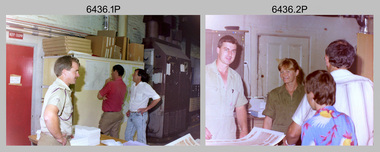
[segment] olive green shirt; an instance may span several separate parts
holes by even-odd
[[[269,117],[273,119],[272,126],[272,130],[278,131],[286,133],[288,128],[292,121],[292,116],[297,108],[302,99],[305,94],[304,86],[300,84],[299,84],[291,97],[285,87],[285,83],[283,85],[274,89],[270,92],[268,93],[267,98],[266,106],[262,114]]]

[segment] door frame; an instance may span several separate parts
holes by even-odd
[[[257,56],[256,69],[257,67],[256,73],[257,77],[256,88],[256,96],[261,97],[266,97],[266,94],[264,94],[264,90],[259,85],[260,76],[259,65],[259,53],[260,49],[259,47],[260,41],[260,37],[263,36],[271,36],[282,37],[299,38],[303,38],[308,39],[308,53],[309,53],[308,57],[308,61],[307,66],[310,71],[311,67],[311,44],[312,38],[309,36],[303,36],[293,35],[289,35],[283,34],[285,35],[278,34],[258,33],[257,36],[257,42],[256,40],[257,46],[257,51],[256,49]],[[262,94],[259,95],[259,89],[261,89]],[[306,77],[308,73],[303,73],[305,74],[304,77]],[[263,85],[265,84],[260,84]]]
[[[43,79],[43,62],[42,55],[39,55],[42,51],[39,50],[39,45],[35,43],[24,42],[16,41],[18,40],[7,39],[5,44],[17,45],[29,47],[33,47],[33,68],[32,89],[32,95],[31,100],[32,98],[31,109],[31,120],[30,133],[32,134],[36,134],[36,131],[40,129],[40,126],[39,119],[41,115],[43,97],[42,96],[42,84],[41,86]]]

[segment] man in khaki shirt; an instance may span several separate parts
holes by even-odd
[[[236,54],[238,44],[236,39],[230,35],[226,35],[219,40],[217,49],[218,57],[213,63],[206,65],[206,119],[206,140],[215,139],[236,139],[236,127],[234,113],[235,109],[240,131],[239,137],[241,138],[248,134],[247,117],[247,111],[245,106],[248,102],[244,95],[244,91],[242,81],[240,75],[228,66],[234,61]]]
[[[68,56],[64,56],[57,59],[54,66],[54,71],[57,77],[53,84],[49,86],[45,96],[42,110],[40,120],[41,130],[41,134],[40,138],[38,142],[38,146],[49,146],[70,145],[69,139],[72,134],[72,118],[73,106],[71,100],[71,91],[69,87],[70,84],[75,84],[76,80],[79,76],[78,72],[80,64],[78,59],[74,57]]]

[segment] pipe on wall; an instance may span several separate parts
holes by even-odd
[[[40,36],[48,37],[67,36],[71,36],[84,37],[89,35],[89,34],[73,31],[57,27],[35,23],[24,21],[8,18],[6,18],[6,30],[10,30],[20,32],[27,34],[39,35]]]

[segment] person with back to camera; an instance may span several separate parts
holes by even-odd
[[[263,128],[277,131],[286,133],[287,129],[292,122],[291,118],[297,108],[303,97],[305,93],[304,91],[304,87],[302,83],[303,79],[303,74],[302,70],[294,59],[289,58],[282,59],[278,65],[278,69],[280,73],[280,76],[284,83],[283,85],[274,89],[268,93],[266,106],[262,114],[265,115],[263,126]]]
[[[333,78],[327,71],[323,70],[318,70],[313,72],[306,77],[305,88],[307,95],[307,99],[309,104],[313,110],[316,110],[316,112],[313,117],[312,117],[303,123],[301,137],[302,141],[302,145],[334,145],[353,146],[358,144],[357,141],[354,124],[350,117],[345,114],[338,111],[332,106],[335,104],[335,96],[336,84]]]
[[[373,145],[374,126],[373,99],[373,82],[367,78],[353,74],[349,71],[347,69],[351,67],[356,55],[354,47],[345,40],[336,40],[329,44],[325,51],[325,61],[328,73],[329,71],[336,83],[336,102],[334,106],[337,110],[346,114],[354,121],[355,128],[355,132],[357,136],[358,145]],[[289,127],[284,140],[285,145],[291,145],[297,142],[301,134],[301,126],[304,122],[315,114],[315,111],[310,106],[305,95],[294,114],[292,118],[293,122]]]

